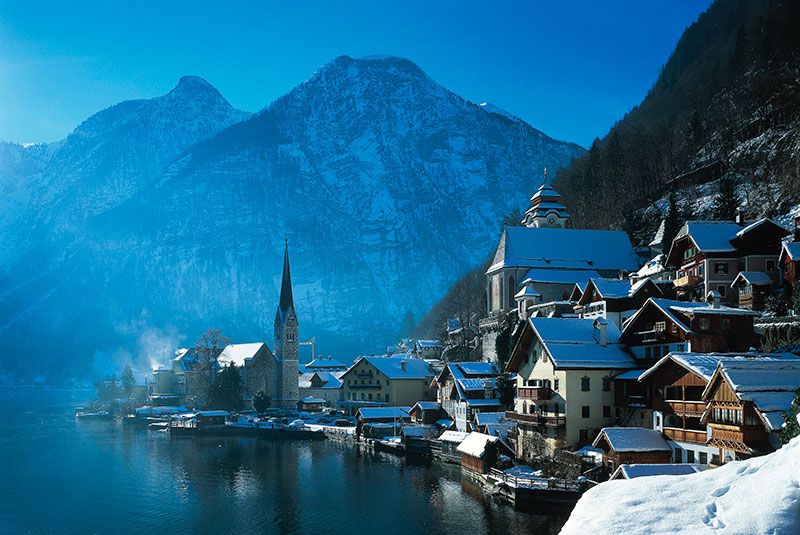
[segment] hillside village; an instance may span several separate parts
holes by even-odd
[[[179,349],[169,365],[156,368],[144,388],[148,401],[128,418],[176,433],[291,433],[291,437],[344,439],[398,454],[428,456],[461,464],[463,472],[512,502],[559,508],[573,504],[585,490],[604,481],[690,474],[776,451],[797,432],[788,413],[796,412],[800,380],[800,350],[792,334],[800,322],[795,314],[800,253],[800,217],[793,233],[766,218],[748,222],[740,210],[731,221],[687,221],[665,247],[634,248],[623,231],[572,229],[569,210],[545,175],[520,226],[505,227],[486,275],[486,309],[465,326],[455,317],[447,321],[448,340],[404,339],[381,355],[359,356],[350,362],[314,354],[311,361],[300,365],[298,355],[300,340],[293,300],[288,244],[285,249],[282,283],[275,319],[275,351],[262,342]],[[452,358],[461,343],[482,355],[465,361]],[[782,299],[785,317],[764,311]],[[230,387],[227,397],[213,394]]]

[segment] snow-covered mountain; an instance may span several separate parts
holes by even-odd
[[[551,139],[524,122],[480,107],[443,88],[407,59],[391,57],[353,58],[339,57],[264,110],[213,135],[209,124],[224,126],[244,116],[220,103],[217,91],[198,79],[184,78],[174,91],[160,99],[117,105],[83,123],[50,160],[40,194],[49,213],[43,217],[57,244],[33,271],[14,269],[0,289],[0,332],[5,344],[33,354],[57,339],[68,360],[84,364],[92,357],[122,349],[142,354],[142,333],[155,332],[191,341],[207,326],[218,326],[237,340],[271,340],[271,324],[277,299],[283,238],[288,236],[302,338],[317,337],[319,350],[349,359],[359,352],[377,351],[398,333],[403,313],[411,310],[418,318],[459,276],[484,258],[494,244],[502,217],[525,204],[544,167],[559,168],[583,151],[576,145]],[[61,367],[46,357],[46,373],[54,374]],[[105,158],[92,155],[110,146]],[[178,97],[196,92],[204,99]],[[172,116],[181,126],[165,126]],[[12,303],[25,303],[24,314]]]

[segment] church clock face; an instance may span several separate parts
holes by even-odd
[[[547,219],[547,225],[552,227],[556,225],[556,221],[554,216],[550,215]]]
[[[293,327],[295,323],[294,320],[295,319],[289,318],[286,323],[288,327]]]

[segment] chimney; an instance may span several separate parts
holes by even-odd
[[[720,309],[720,303],[721,295],[715,290],[713,290],[708,292],[706,301],[708,305],[715,309]]]
[[[744,226],[745,222],[744,215],[744,211],[742,207],[741,206],[736,208],[735,215],[735,220],[736,224],[740,226]]]
[[[607,347],[607,320],[601,318],[595,319],[595,329],[599,332],[597,332],[595,337],[597,342],[603,347]]]

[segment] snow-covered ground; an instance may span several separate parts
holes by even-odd
[[[766,456],[730,463],[718,468],[684,476],[657,476],[628,480],[617,480],[603,483],[587,492],[580,500],[563,529],[560,535],[577,535],[589,533],[622,534],[627,535],[677,533],[693,534],[716,533],[750,535],[756,534],[785,535],[800,533],[800,438],[796,438],[780,450]]]

